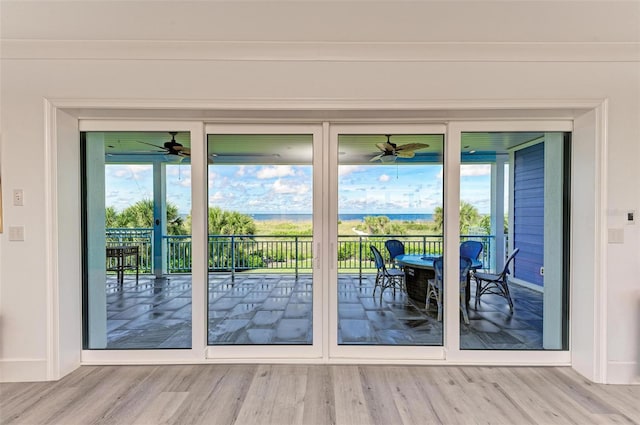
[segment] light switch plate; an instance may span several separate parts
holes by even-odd
[[[25,228],[22,224],[21,226],[9,226],[9,241],[24,241],[25,239]]]
[[[608,243],[613,244],[620,244],[624,243],[624,229],[620,228],[609,228],[608,231]]]

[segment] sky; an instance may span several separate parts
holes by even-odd
[[[340,213],[410,214],[433,213],[434,208],[442,204],[443,170],[441,165],[368,164],[364,165],[340,165],[338,179]],[[310,214],[312,207],[312,167],[307,165],[210,165],[208,180],[209,206],[218,206],[226,210],[248,213]],[[140,200],[153,198],[152,165],[107,164],[105,171],[106,204],[119,211]],[[490,164],[464,164],[461,168],[461,199],[477,207],[481,214],[490,213]],[[168,164],[166,169],[167,179],[167,201],[177,205],[180,214],[189,215],[191,207],[191,173],[189,164]]]

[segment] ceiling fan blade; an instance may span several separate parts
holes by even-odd
[[[415,156],[415,152],[413,151],[402,151],[397,153],[397,156],[401,158],[412,158]]]
[[[386,143],[376,143],[376,146],[383,152],[385,152],[389,150]]]
[[[186,155],[190,155],[190,148],[182,147],[179,149],[175,149],[178,150],[182,153]]]
[[[413,151],[426,148],[430,146],[428,144],[420,143],[410,143],[408,144],[402,145],[397,147],[395,151]]]
[[[162,146],[160,146],[146,142],[142,141],[136,140],[136,142],[147,145],[155,147],[162,150],[161,152],[166,152],[166,148]]]

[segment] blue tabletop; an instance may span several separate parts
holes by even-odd
[[[395,259],[397,263],[401,265],[412,266],[416,267],[421,268],[433,269],[433,261],[440,256],[429,255],[411,254],[405,254],[403,255],[398,255]],[[471,269],[476,270],[474,269],[482,268],[482,262],[476,259],[477,260],[472,260],[472,264]]]

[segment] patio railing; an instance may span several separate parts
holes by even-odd
[[[279,236],[229,235],[208,235],[208,271],[228,271],[232,272],[258,269],[292,271],[297,275],[301,271],[310,272],[313,262],[312,237],[305,235]],[[375,270],[375,266],[371,258],[369,245],[374,245],[385,255],[384,243],[388,239],[400,239],[404,244],[406,254],[420,254],[441,255],[443,251],[443,238],[439,235],[379,235],[363,236],[339,235],[337,251],[338,269],[352,273]],[[119,229],[109,228],[106,233],[108,246],[127,245],[135,245],[139,247],[140,257],[140,273],[150,273],[153,269],[153,229]],[[172,236],[166,236],[167,273],[191,273],[192,255],[191,236]],[[481,262],[488,267],[492,262],[491,254],[495,236],[489,235],[461,235],[461,241],[476,240],[482,242],[483,248]]]

